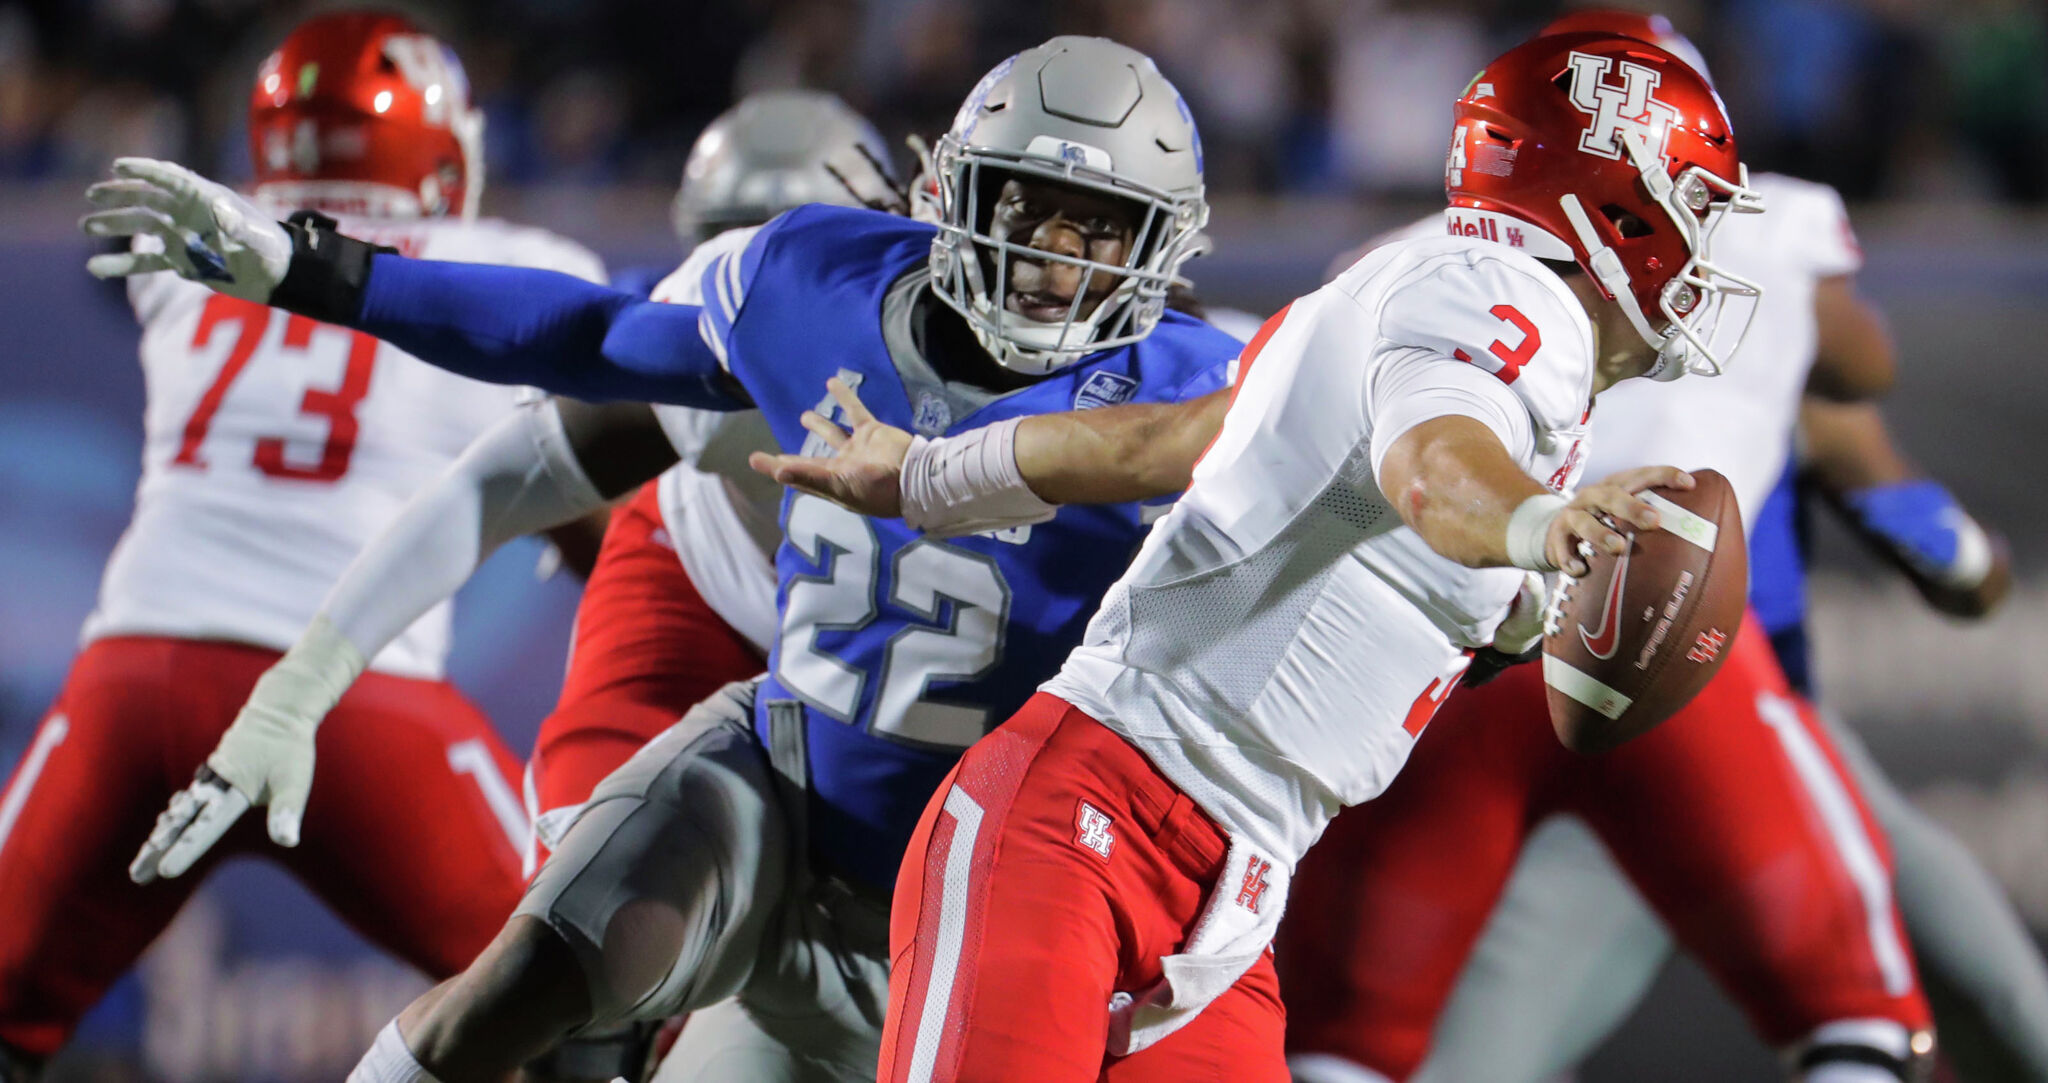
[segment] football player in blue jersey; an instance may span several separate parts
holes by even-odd
[[[578,1028],[692,1010],[679,1068],[700,1079],[858,1079],[872,1076],[886,985],[886,901],[905,843],[934,788],[964,748],[1023,701],[1071,647],[1153,515],[1141,504],[1046,509],[1029,525],[940,543],[916,527],[973,528],[946,517],[945,492],[971,489],[1010,455],[917,459],[934,518],[918,524],[864,518],[818,497],[792,496],[781,506],[780,619],[766,677],[710,699],[599,787],[500,936],[466,973],[426,994],[380,1035],[357,1077],[378,1080],[497,1078]],[[1218,411],[1237,341],[1165,306],[1181,264],[1199,250],[1205,214],[1198,135],[1182,99],[1145,56],[1102,39],[1058,38],[1002,63],[976,86],[934,156],[941,222],[934,227],[863,210],[808,206],[779,217],[713,261],[702,277],[702,305],[654,303],[554,275],[408,260],[342,237],[318,221],[272,224],[229,191],[168,163],[125,160],[96,192],[88,232],[163,239],[89,265],[102,276],[169,269],[224,290],[384,337],[454,372],[594,399],[668,402],[722,411],[758,407],[782,450],[823,449],[835,403],[819,393],[829,377],[856,388],[882,418],[924,438],[984,426],[1001,436],[1027,415],[1104,405],[1206,399]],[[239,778],[309,770],[320,704],[348,680],[392,622],[361,598],[333,598],[295,658],[273,672],[289,710],[247,711],[216,754],[251,765]],[[529,420],[535,464],[489,503],[455,515],[474,555],[523,522],[620,490],[618,479],[583,469],[571,430]],[[241,791],[204,771],[153,839],[168,870],[267,792],[265,781]]]

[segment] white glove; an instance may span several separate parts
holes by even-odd
[[[143,158],[120,158],[112,165],[116,179],[93,184],[87,191],[87,200],[102,208],[85,215],[79,223],[85,233],[99,237],[153,236],[163,248],[97,255],[87,261],[87,271],[101,279],[167,270],[235,297],[265,304],[289,267],[293,245],[286,229],[242,195],[173,163]]]
[[[1546,624],[1548,593],[1546,577],[1538,572],[1527,572],[1506,617],[1496,629],[1493,646],[1508,655],[1522,655],[1537,645],[1546,633]]]
[[[269,805],[268,834],[280,846],[296,846],[313,776],[316,727],[365,668],[364,656],[322,615],[316,617],[303,637],[257,681],[248,700],[190,786],[174,796],[128,870],[132,880],[142,884],[183,874],[253,805]]]

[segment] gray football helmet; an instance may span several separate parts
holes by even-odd
[[[1146,55],[1107,39],[1063,35],[1005,60],[980,80],[937,145],[932,162],[940,219],[930,259],[935,294],[964,317],[984,346],[1003,366],[1032,375],[1053,372],[1092,352],[1139,341],[1157,324],[1181,263],[1200,251],[1199,233],[1207,219],[1199,135],[1183,98]],[[989,231],[1001,178],[1020,174],[1104,193],[1140,205],[1139,229],[1122,266],[1037,250]],[[1017,257],[1073,265],[1085,274],[1063,322],[1042,322],[1005,310],[1010,261]],[[1116,280],[1116,288],[1091,312],[1083,313],[1089,277],[1100,274]]]
[[[675,231],[688,244],[695,244],[728,229],[759,224],[790,208],[809,203],[864,206],[902,214],[905,200],[890,167],[888,149],[872,125],[833,94],[806,90],[779,90],[751,94],[706,127],[692,147],[670,212]]]

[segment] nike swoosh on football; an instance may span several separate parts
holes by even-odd
[[[1625,580],[1633,550],[1633,538],[1631,534],[1629,548],[1619,557],[1602,606],[1602,619],[1599,627],[1589,635],[1583,623],[1579,624],[1579,634],[1586,648],[1593,657],[1603,660],[1611,658],[1618,648],[1620,629],[1619,612],[1625,589]]]

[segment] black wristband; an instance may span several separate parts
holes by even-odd
[[[373,245],[337,232],[338,222],[315,211],[298,211],[285,221],[294,248],[287,272],[269,297],[269,304],[324,322],[350,324],[360,313],[372,259],[377,252],[396,253],[396,248]]]

